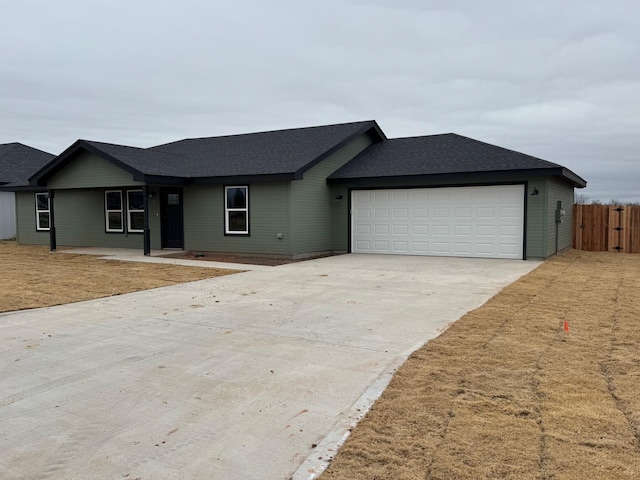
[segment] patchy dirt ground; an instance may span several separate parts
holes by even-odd
[[[40,246],[22,246],[12,242],[0,242],[0,312],[56,305],[127,293],[236,273],[234,270],[104,260],[93,256],[50,252],[48,247]]]
[[[398,371],[386,391],[354,431],[321,479],[519,479],[640,479],[640,255],[596,253],[572,251],[548,262],[507,288],[482,307],[466,315],[436,339],[414,353]]]

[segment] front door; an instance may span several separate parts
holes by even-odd
[[[160,191],[162,248],[175,248],[180,249],[184,248],[183,233],[183,207],[182,202],[183,196],[181,188],[161,188]]]

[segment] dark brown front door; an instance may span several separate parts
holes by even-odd
[[[183,231],[183,196],[181,188],[160,188],[161,206],[161,221],[162,243],[162,248],[176,248],[180,249],[184,248]]]

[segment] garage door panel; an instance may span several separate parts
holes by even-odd
[[[428,254],[428,243],[426,242],[418,242],[414,241],[413,243],[412,241],[412,250],[417,253],[425,255]]]
[[[510,219],[515,219],[519,218],[519,212],[517,208],[513,207],[502,207],[500,210],[500,217],[505,219],[509,218]]]
[[[495,234],[495,226],[493,225],[477,225],[476,228],[476,235],[481,236],[492,236],[492,238]]]
[[[524,185],[519,185],[502,186],[400,189],[352,192],[352,251],[366,253],[386,253],[475,257],[523,258],[524,218]]]
[[[396,219],[405,219],[409,218],[409,212],[407,208],[397,208],[393,209],[393,218]]]
[[[456,219],[468,219],[472,217],[472,210],[474,210],[470,207],[456,207],[454,211],[454,215]]]
[[[385,208],[375,208],[373,218],[377,220],[378,219],[386,219],[390,218],[390,214],[389,209]]]
[[[404,190],[400,189],[393,192],[393,198],[395,202],[408,202],[409,190]]]
[[[357,250],[364,253],[368,253],[372,251],[371,246],[371,242],[368,240],[357,240],[355,243]]]
[[[456,255],[467,256],[471,254],[472,248],[470,243],[466,243],[454,242],[453,245],[453,253]]]
[[[365,235],[369,235],[371,232],[371,225],[369,224],[357,224],[355,228],[355,234],[359,236]]]
[[[369,219],[372,217],[372,213],[371,209],[367,208],[358,208],[356,212],[356,218],[359,219]]]
[[[449,234],[449,226],[447,225],[433,225],[432,230],[432,234],[435,236],[448,236]]]
[[[374,242],[374,251],[377,252],[388,253],[392,253],[390,247],[390,242],[388,241],[377,240],[375,241]]]
[[[476,252],[481,255],[485,255],[492,256],[495,254],[495,245],[491,243],[476,243]]]
[[[479,218],[495,218],[496,214],[495,212],[495,208],[491,207],[478,207],[476,211],[476,216]]]
[[[385,224],[374,224],[373,226],[373,230],[375,235],[388,235],[389,233],[389,225]]]
[[[429,214],[428,213],[428,209],[426,208],[413,208],[412,211],[412,218],[417,219],[421,219],[428,218]]]
[[[390,193],[392,192],[386,191],[376,191],[374,194],[374,203],[379,203],[388,204],[390,199]]]
[[[409,242],[407,241],[396,241],[392,243],[393,252],[396,253],[408,253],[409,251]]]
[[[519,231],[518,226],[514,225],[501,225],[499,230],[500,232],[500,236],[503,237],[516,237],[519,235]]]
[[[457,236],[470,236],[472,232],[472,228],[471,225],[454,225],[454,234]]]
[[[436,254],[448,254],[449,252],[449,245],[448,243],[440,242],[433,242],[432,245],[432,252]]]
[[[517,254],[519,249],[517,244],[513,243],[501,243],[499,244],[500,248],[500,251],[507,254],[509,253],[514,255]]]
[[[436,218],[449,218],[450,215],[449,208],[446,208],[438,207],[433,209],[433,217]]]

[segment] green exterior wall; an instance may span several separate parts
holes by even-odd
[[[373,142],[372,138],[368,135],[362,135],[349,143],[306,172],[302,180],[291,181],[291,220],[292,242],[291,253],[295,256],[314,253],[333,251],[335,242],[334,228],[336,224],[333,219],[336,201],[332,188],[328,186],[326,180],[328,176],[361,152]]]
[[[143,182],[134,181],[131,173],[129,173],[99,157],[88,152],[81,152],[48,180],[48,188],[56,190],[61,189],[112,187],[133,186],[142,186]]]
[[[573,211],[574,193],[574,188],[568,183],[552,178],[546,179],[547,185],[546,191],[547,193],[547,221],[546,256],[550,256],[572,246]],[[561,223],[556,223],[557,201],[561,201],[565,213]],[[557,246],[556,243],[556,226],[558,227],[557,234]]]
[[[250,183],[248,192],[249,214],[249,235],[225,235],[224,226],[225,202],[223,186],[213,185],[193,186],[184,189],[184,233],[186,250],[256,254],[283,255],[287,256],[291,254],[290,243],[289,213],[290,207],[290,182]],[[279,233],[283,238],[277,238]]]
[[[36,225],[35,202],[35,196],[34,192],[26,192],[16,192],[16,208],[17,230],[16,240],[19,244],[32,245],[49,245],[50,237],[48,231],[36,231]]]
[[[143,249],[143,235],[139,233],[106,233],[105,222],[104,189],[75,189],[73,190],[59,190],[54,192],[54,210],[57,246],[61,246],[121,248],[136,248]],[[17,213],[19,217],[17,242],[21,244],[34,244],[49,245],[49,231],[36,231],[35,218],[35,194],[31,192],[17,192]],[[159,202],[155,196],[149,202],[151,241],[151,249],[160,249],[160,237]]]
[[[302,256],[308,254],[332,251],[334,244],[333,220],[334,198],[332,190],[326,183],[326,178],[373,142],[367,134],[357,138],[304,173],[302,179],[286,182],[254,183],[249,185],[249,235],[224,235],[224,187],[204,185],[185,188],[184,199],[185,249],[189,250],[289,256]]]
[[[525,254],[527,258],[546,258],[555,252],[555,199],[559,194],[565,202],[567,215],[562,225],[561,245],[571,246],[571,221],[570,214],[573,191],[570,185],[562,181],[543,177],[522,177],[505,174],[491,174],[486,176],[470,176],[458,175],[447,180],[440,179],[406,180],[370,179],[344,184],[333,184],[331,188],[333,198],[340,194],[344,199],[333,204],[333,250],[338,251],[350,251],[349,239],[350,219],[349,215],[350,201],[350,193],[352,189],[397,188],[411,188],[494,184],[501,183],[526,183],[528,193],[525,201],[526,215],[526,247]],[[530,196],[534,189],[538,189],[538,195]],[[551,202],[553,205],[553,215],[550,219]],[[550,188],[554,193],[548,194]],[[552,237],[553,243],[549,244]],[[566,204],[566,199],[570,199]]]

